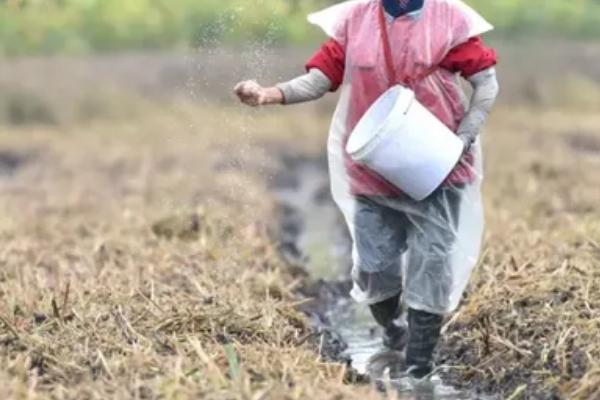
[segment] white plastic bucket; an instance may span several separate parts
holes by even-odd
[[[386,92],[372,105],[351,134],[346,150],[355,162],[366,166],[380,175],[415,200],[420,201],[432,194],[445,180],[460,160],[463,152],[463,143],[458,137],[416,99],[413,91],[398,85],[393,87]]]

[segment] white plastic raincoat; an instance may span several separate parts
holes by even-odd
[[[393,20],[385,18],[379,0],[353,0],[339,4],[309,16],[309,21],[320,27],[346,50],[345,75],[338,106],[333,118],[328,144],[329,161],[333,196],[344,215],[354,241],[353,297],[360,303],[373,304],[396,295],[403,289],[404,302],[411,308],[439,314],[446,314],[456,309],[480,254],[483,229],[483,213],[481,197],[482,163],[480,143],[476,143],[437,191],[423,202],[414,201],[367,168],[352,161],[345,149],[350,134],[360,119],[381,94],[397,83],[413,89],[417,99],[455,133],[465,113],[465,101],[458,75],[437,67],[450,50],[472,38],[492,29],[491,25],[460,0],[427,0],[419,17],[406,16]]]

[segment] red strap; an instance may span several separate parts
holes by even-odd
[[[426,78],[438,69],[436,65],[432,66],[421,75],[412,80],[410,76],[406,76],[399,78],[395,69],[387,27],[385,13],[383,7],[380,1],[379,8],[379,20],[382,44],[383,44],[384,55],[388,77],[392,84],[392,85],[399,84],[409,88],[413,88],[415,83]]]
[[[383,45],[384,55],[388,77],[392,84],[397,84],[396,73],[394,66],[391,49],[387,28],[384,11],[382,4],[380,3],[378,8],[379,10],[379,20],[380,26],[381,38]]]

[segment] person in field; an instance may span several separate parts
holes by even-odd
[[[332,122],[328,144],[329,162],[333,197],[345,216],[353,241],[353,298],[370,307],[374,318],[384,329],[384,343],[389,349],[404,352],[400,373],[419,379],[429,376],[434,368],[433,355],[441,334],[444,318],[459,306],[471,273],[479,258],[483,231],[483,210],[481,198],[482,158],[479,135],[498,94],[495,66],[497,62],[496,52],[485,44],[480,36],[494,28],[461,0],[354,0],[341,3],[309,16],[309,21],[323,29],[330,38],[307,63],[305,75],[273,87],[263,87],[254,81],[242,81],[233,89],[242,102],[251,106],[274,104],[294,104],[318,99],[331,91],[340,91],[339,103]],[[464,145],[463,157],[444,183],[424,201],[415,201],[374,172],[352,160],[344,148],[353,129],[372,104],[387,90],[397,84],[412,89],[420,102],[461,139]],[[473,92],[468,102],[461,86],[460,77],[470,83]]]

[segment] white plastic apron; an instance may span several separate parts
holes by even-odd
[[[352,296],[360,303],[373,304],[395,295],[403,289],[405,303],[412,308],[440,314],[449,313],[456,309],[480,254],[483,230],[483,211],[481,198],[482,164],[480,144],[477,142],[444,184],[444,190],[436,194],[435,206],[407,201],[405,196],[374,173],[352,162],[345,149],[349,134],[372,103],[394,84],[401,83],[415,91],[417,99],[454,132],[464,116],[464,97],[457,75],[437,67],[452,48],[493,28],[480,15],[459,0],[426,0],[419,18],[405,16],[390,22],[383,21],[386,31],[381,30],[380,0],[353,0],[344,2],[309,16],[309,21],[320,27],[343,47],[346,53],[345,74],[338,105],[332,121],[328,143],[329,165],[334,199],[343,213],[355,243],[353,255],[354,261]],[[357,211],[357,198],[367,198],[388,209],[392,209],[406,216],[406,241],[393,242],[398,233],[384,227],[365,233],[363,227],[356,227]],[[402,256],[392,260],[382,257],[378,262],[372,261],[385,253],[375,245],[369,249],[369,240],[360,240],[357,247],[357,232],[362,238],[375,235],[377,243],[392,243],[397,246]],[[394,76],[390,76],[382,38],[388,33]],[[459,207],[459,213],[450,212]]]

